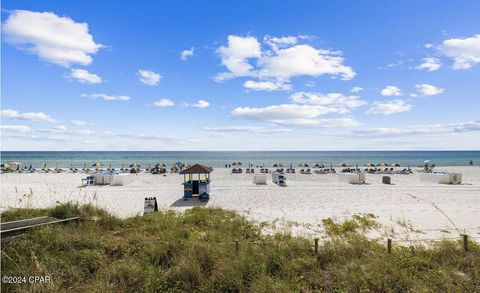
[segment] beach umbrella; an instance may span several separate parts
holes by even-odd
[[[380,162],[382,163],[377,164],[377,166],[384,167],[388,165],[384,162]]]
[[[375,164],[371,163],[367,163],[366,166],[369,167],[375,167]]]
[[[164,163],[157,163],[155,166],[155,167],[160,168],[165,168],[166,166],[166,164]]]
[[[109,164],[108,171],[112,171],[112,166],[113,165]]]
[[[272,163],[272,167],[283,167],[283,165],[281,163],[277,162],[273,164]]]
[[[391,164],[391,167],[398,167],[402,166],[398,163],[395,162]]]
[[[1,163],[1,167],[5,169],[9,169],[10,167],[11,166],[7,163],[3,163],[2,165]]]
[[[309,164],[304,162],[303,162],[299,164],[299,167],[309,167]]]
[[[184,164],[185,163],[183,163],[179,161],[174,164],[180,166]]]
[[[314,164],[313,167],[316,168],[323,168],[326,166],[324,164],[319,162],[319,163]]]
[[[142,166],[139,165],[139,164],[135,163],[128,166],[131,168],[137,169]]]
[[[236,161],[231,164],[235,166],[237,165],[241,165],[243,164],[239,161]]]
[[[425,160],[424,163],[429,163],[431,161],[429,160]]]
[[[10,165],[20,165],[23,163],[16,161],[12,161],[14,162],[10,162]]]
[[[341,167],[349,167],[352,166],[348,163],[342,163],[338,166]]]
[[[99,162],[95,162],[97,163],[92,164],[92,167],[94,167],[98,168],[102,166],[103,165]]]

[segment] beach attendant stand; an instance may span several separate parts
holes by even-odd
[[[181,171],[180,174],[184,174],[184,199],[192,198],[193,196],[197,196],[201,199],[209,199],[210,185],[210,174],[213,170],[212,168],[204,166],[199,164],[196,164],[191,167]]]

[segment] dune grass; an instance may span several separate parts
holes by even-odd
[[[480,288],[480,247],[472,242],[469,251],[464,252],[460,242],[442,241],[428,248],[418,247],[413,251],[409,248],[395,246],[392,254],[387,254],[384,244],[367,239],[362,233],[377,225],[373,215],[358,215],[345,222],[338,223],[326,218],[323,223],[330,238],[320,244],[318,254],[313,251],[313,240],[283,234],[267,235],[261,234],[261,226],[246,219],[233,211],[210,208],[192,208],[183,213],[170,211],[158,212],[152,215],[121,220],[91,206],[79,206],[67,204],[50,209],[36,210],[13,210],[2,213],[2,221],[13,220],[34,216],[50,215],[62,218],[80,216],[96,220],[41,228],[30,231],[26,238],[2,246],[2,276],[49,275],[54,282],[47,284],[2,284],[2,292],[53,291],[88,292],[344,292],[478,292]]]

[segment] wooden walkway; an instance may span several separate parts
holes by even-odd
[[[81,220],[83,218],[77,217],[70,218],[64,219],[59,219],[54,217],[44,216],[45,217],[40,217],[21,220],[1,223],[0,233],[2,242],[6,242],[11,241],[17,239],[23,235],[27,230],[48,225],[68,222]]]

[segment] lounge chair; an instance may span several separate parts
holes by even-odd
[[[305,172],[305,174],[312,174],[311,170],[309,169],[308,168]]]

